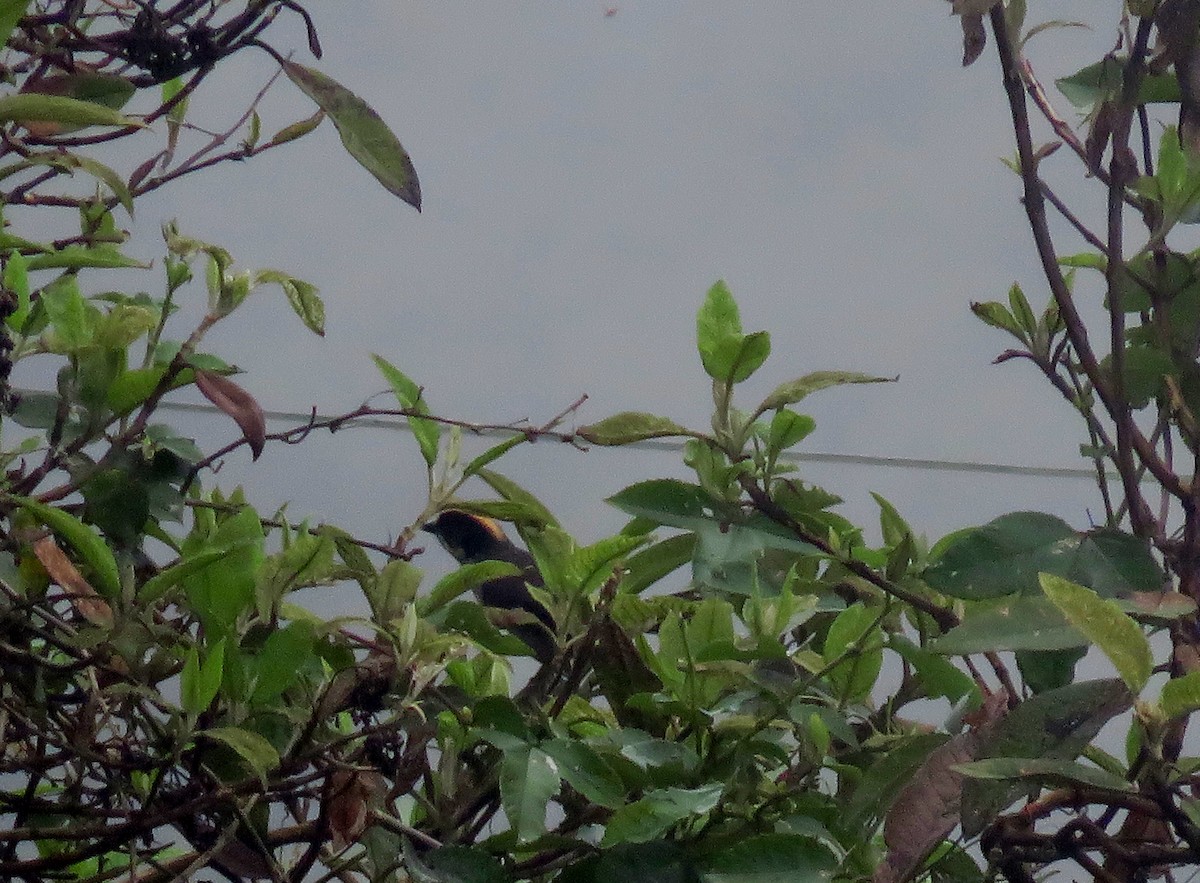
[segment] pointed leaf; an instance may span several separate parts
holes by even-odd
[[[421,205],[420,185],[411,160],[399,141],[375,111],[362,99],[323,73],[299,64],[284,60],[284,73],[331,118],[348,153],[373,175],[387,190],[420,211]]]
[[[0,0],[0,46],[6,45],[20,19],[26,12],[31,0]]]
[[[724,782],[714,782],[694,789],[668,788],[649,791],[639,800],[619,808],[610,818],[601,842],[602,848],[625,842],[641,843],[656,839],[677,823],[693,816],[705,814],[715,808],[724,790]]]
[[[498,473],[484,469],[476,469],[476,474],[505,500],[520,504],[527,511],[534,516],[524,520],[543,526],[558,526],[558,521],[544,504],[528,491],[510,479]]]
[[[503,577],[521,576],[522,570],[515,565],[507,562],[495,561],[483,561],[464,565],[441,579],[433,588],[428,596],[421,599],[418,605],[418,611],[422,616],[426,616],[441,608],[463,594],[476,588],[486,582]]]
[[[961,655],[1002,650],[1024,650],[1045,651],[1087,646],[1090,642],[1080,631],[1068,624],[1061,612],[1044,597],[1012,596],[993,606],[969,610],[963,622],[929,644],[930,651],[945,655]]]
[[[1078,534],[1056,516],[1033,512],[1019,512],[1001,516],[984,526],[952,535],[923,575],[930,587],[949,596],[969,600],[978,600],[1016,593],[1040,595],[1039,572],[1052,573],[1088,585],[1104,596],[1126,596],[1138,591],[1157,591],[1164,578],[1146,543],[1122,532],[1103,529]]]
[[[219,690],[224,675],[224,653],[227,639],[221,638],[208,650],[204,662],[200,664],[197,646],[193,644],[188,650],[181,676],[180,685],[181,704],[186,711],[194,715],[199,715],[209,707]]]
[[[621,778],[609,764],[593,748],[582,742],[560,738],[546,740],[539,747],[555,762],[559,773],[565,781],[591,801],[606,808],[615,809],[626,802],[628,794]]]
[[[706,523],[714,517],[714,501],[701,487],[672,479],[655,479],[631,485],[608,499],[608,503],[633,516],[647,518],[661,524],[694,529],[700,523]]]
[[[651,414],[636,412],[622,412],[598,422],[578,429],[577,434],[590,443],[603,446],[617,446],[654,438],[687,436],[696,437],[696,433],[668,419]]]
[[[1069,621],[1099,647],[1111,661],[1131,691],[1138,694],[1148,681],[1153,668],[1153,655],[1148,641],[1139,625],[1119,609],[1115,603],[1100,598],[1091,590],[1052,574],[1040,574],[1041,585],[1047,596],[1062,611]]]
[[[408,416],[409,425],[417,441],[424,460],[430,467],[436,462],[440,437],[440,430],[437,423],[416,415],[428,413],[428,407],[423,398],[423,390],[400,370],[378,355],[372,353],[372,359],[389,384],[401,407],[417,413]]]
[[[1180,717],[1200,709],[1200,671],[1193,671],[1185,675],[1169,680],[1163,687],[1160,699],[1160,704],[1166,717],[1171,718]]]
[[[195,384],[204,396],[215,406],[236,422],[251,450],[253,459],[257,459],[265,446],[266,436],[266,424],[263,410],[255,398],[228,377],[200,369],[195,369]]]
[[[93,582],[102,595],[109,598],[119,597],[121,585],[119,571],[112,551],[96,532],[68,512],[31,499],[24,499],[19,501],[22,506],[65,540],[91,569]]]
[[[996,757],[983,760],[957,764],[954,768],[957,772],[970,778],[999,780],[1028,779],[1057,787],[1088,786],[1118,791],[1130,791],[1134,787],[1128,780],[1104,770],[1066,760],[1047,758]]]
[[[854,372],[818,371],[780,385],[759,405],[758,412],[761,413],[799,402],[812,392],[838,385],[871,383],[894,382],[897,378],[877,377]]]
[[[145,123],[99,104],[67,97],[32,93],[19,93],[0,96],[0,122],[39,123],[55,123],[70,126],[89,126],[93,125],[143,128]]]
[[[559,789],[560,778],[558,764],[541,748],[526,745],[506,752],[500,770],[500,791],[505,813],[519,843],[527,843],[545,833],[545,815],[548,802]]]
[[[265,781],[268,773],[279,765],[279,755],[273,746],[262,736],[257,733],[236,727],[217,727],[201,731],[196,735],[224,743],[249,764],[252,770],[261,780]]]
[[[114,623],[112,609],[97,593],[58,546],[53,536],[44,536],[33,543],[33,552],[51,579],[61,587],[71,599],[71,603],[85,620],[104,629],[111,629]]]

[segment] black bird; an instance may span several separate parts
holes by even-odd
[[[526,584],[541,587],[544,583],[533,557],[528,551],[515,545],[495,520],[456,509],[447,509],[421,528],[437,537],[442,546],[462,565],[487,561],[503,561],[520,567],[522,574],[500,577],[486,581],[475,589],[476,598],[485,606],[498,609],[524,611],[539,621],[515,623],[506,627],[530,647],[539,661],[545,663],[553,658],[557,649],[555,620],[545,606],[532,596]]]

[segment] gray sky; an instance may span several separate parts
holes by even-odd
[[[309,58],[299,27],[280,27],[274,42],[358,92],[389,122],[413,157],[425,197],[421,215],[387,193],[343,152],[332,125],[257,160],[187,179],[138,208],[136,254],[159,257],[158,224],[177,216],[185,232],[228,246],[243,266],[282,268],[319,285],[328,307],[328,335],[321,341],[304,331],[276,292],[264,292],[211,338],[212,347],[248,371],[240,379],[267,408],[345,410],[384,387],[368,357],[377,351],[422,383],[436,413],[486,422],[544,421],[584,393],[591,395],[579,423],[627,409],[648,410],[703,427],[711,395],[694,348],[694,314],[711,282],[724,277],[739,301],[746,330],[770,330],[774,354],[740,399],[749,407],[779,382],[822,368],[899,375],[900,383],[821,392],[802,407],[819,421],[806,450],[1076,467],[1082,427],[1028,365],[990,366],[1007,339],[973,319],[967,302],[1003,298],[1010,282],[1021,279],[1035,305],[1045,302],[1013,175],[997,160],[1012,151],[1007,113],[992,47],[971,69],[960,69],[959,28],[944,2],[747,3],[613,2],[550,2],[467,4],[373,0],[353,4],[312,4],[326,56]],[[377,430],[313,439],[299,448],[270,447],[259,465],[245,471],[243,453],[231,458],[221,480],[245,479],[272,502],[292,501],[291,515],[337,520],[380,540],[420,511],[425,479],[412,439]],[[846,515],[874,525],[873,489],[890,498],[929,539],[1016,509],[1042,509],[1084,528],[1099,499],[1087,482],[821,465],[800,474],[847,498]],[[624,522],[598,501],[634,480],[684,472],[673,455],[538,445],[499,465],[541,497],[584,539],[594,539]],[[216,129],[231,123],[230,96],[253,94],[272,73],[267,55],[246,53],[193,104],[191,120]],[[1056,75],[1068,73],[1111,45],[1113,33],[1077,31],[1046,37]],[[262,105],[264,134],[311,112],[311,104],[284,80]],[[234,438],[232,423],[179,419],[216,444]],[[1078,0],[1053,4],[1047,18],[1095,8]],[[1066,155],[1055,160],[1067,181],[1080,176]]]

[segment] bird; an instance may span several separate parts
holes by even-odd
[[[434,535],[445,550],[460,564],[471,564],[486,561],[498,561],[510,563],[521,569],[521,574],[498,577],[481,583],[475,590],[476,598],[486,607],[528,613],[535,621],[516,622],[505,627],[530,647],[538,661],[544,664],[554,658],[557,648],[556,634],[557,625],[549,610],[530,593],[528,585],[541,587],[545,584],[532,555],[509,539],[498,522],[493,519],[456,509],[445,509],[420,529]]]

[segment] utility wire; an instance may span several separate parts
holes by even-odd
[[[786,452],[779,458],[791,462],[822,463],[927,471],[956,472],[1028,477],[1096,480],[1097,474],[1095,468],[1079,467],[1048,467],[940,459],[893,457],[813,452]],[[411,431],[408,422],[402,418],[362,417],[350,421],[347,425],[404,432]],[[160,409],[186,413],[219,414],[218,408],[207,403],[163,402],[157,404]],[[622,447],[647,450],[682,451],[683,442],[667,439],[653,439],[630,443]],[[299,425],[314,419],[311,413],[276,410],[264,411],[267,420],[284,421]],[[482,437],[504,438],[521,433],[519,429],[509,430],[490,428],[469,432]],[[1116,475],[1106,472],[1106,478],[1116,480]],[[318,420],[327,418],[317,414]]]

